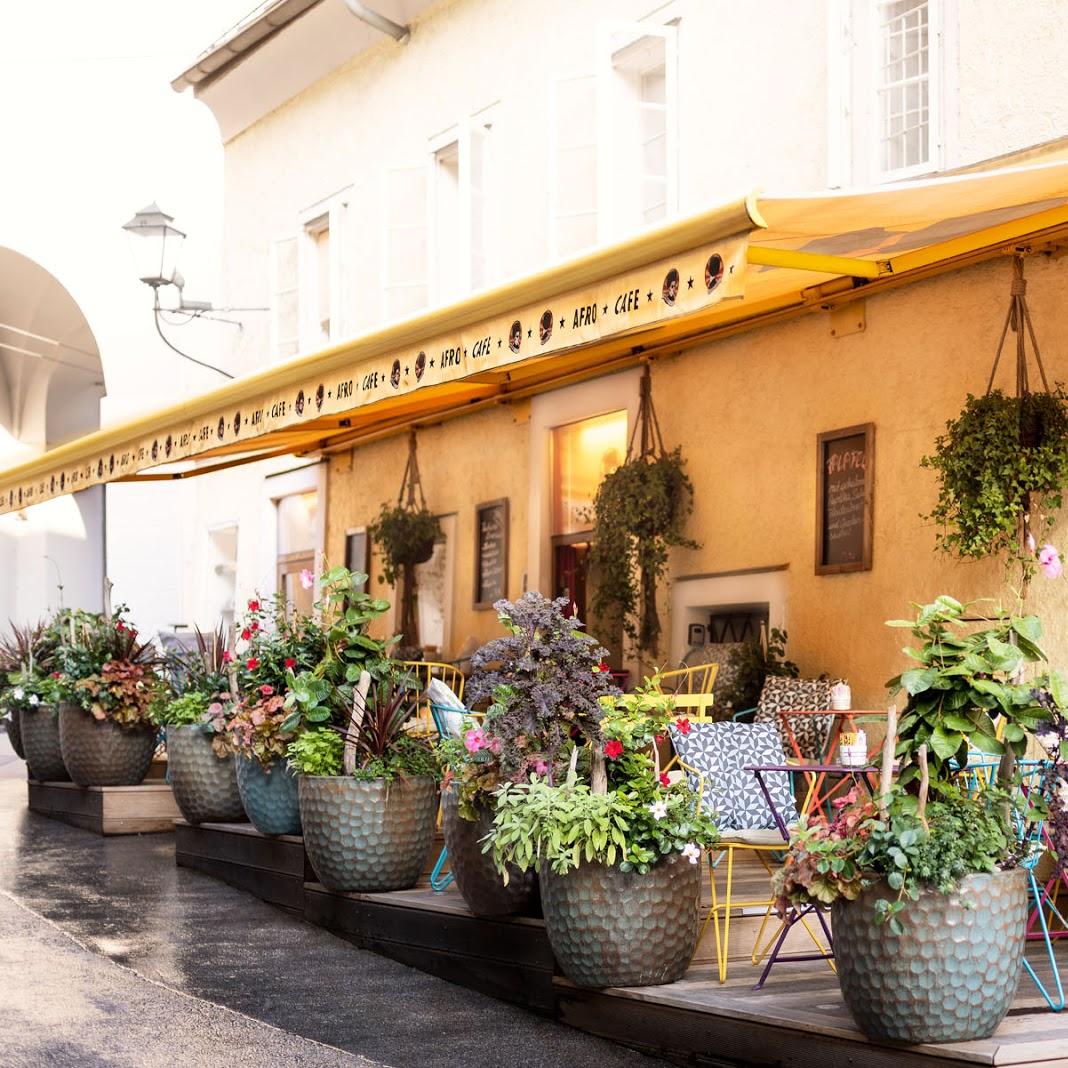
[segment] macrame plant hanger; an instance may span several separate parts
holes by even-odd
[[[987,396],[993,391],[995,379],[1010,328],[1016,336],[1016,370],[1015,395],[1020,401],[1030,394],[1027,349],[1028,337],[1044,391],[1049,394],[1050,388],[1026,299],[1027,282],[1024,276],[1024,256],[1018,253],[1013,256],[1013,273],[1009,306],[986,389]],[[1018,547],[1021,558],[1026,558],[1031,533],[1030,498],[1026,493],[1022,499],[1022,509],[1018,537]],[[1021,404],[1019,430],[1021,442],[1026,445],[1035,443],[1026,439],[1033,436],[1033,428],[1024,424],[1025,412]],[[1023,576],[1022,595],[1026,597],[1030,574],[1025,567]]]
[[[426,510],[426,503],[418,464],[416,431],[412,427],[409,437],[409,451],[397,500],[398,507],[410,512]],[[405,562],[401,567],[401,578],[402,582],[400,632],[409,646],[419,646],[419,630],[416,606],[416,585],[415,564]]]
[[[635,458],[634,450],[635,440],[640,431],[640,451],[637,458],[644,459],[656,459],[664,455],[665,450],[659,423],[652,400],[650,367],[647,362],[644,366],[640,386],[640,400],[638,418],[632,431],[628,445],[626,457],[627,462]]]

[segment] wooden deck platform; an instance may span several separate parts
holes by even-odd
[[[964,1065],[1068,1068],[1068,1013],[1052,1014],[1025,974],[1011,1012],[991,1040],[913,1047],[869,1042],[856,1028],[842,1002],[836,977],[825,962],[777,965],[763,990],[752,989],[760,973],[749,961],[760,915],[738,915],[733,918],[730,973],[725,985],[716,980],[711,932],[704,939],[686,976],[675,984],[642,988],[586,990],[575,987],[556,971],[543,921],[532,918],[481,920],[470,915],[455,887],[437,894],[425,883],[414,890],[383,894],[335,894],[325,890],[312,876],[299,888],[305,918],[357,944],[462,985],[521,1005],[576,1027],[687,1066],[768,1065],[808,1068],[848,1065],[860,1068],[960,1068]],[[294,852],[263,846],[282,839],[265,839],[247,825],[210,825],[198,828],[178,823],[178,862],[223,877],[270,901],[272,856],[283,866],[290,891],[295,880]],[[746,896],[759,889],[765,878],[757,867],[741,872]],[[1033,942],[1028,953],[1042,975],[1044,948]],[[1057,950],[1068,983],[1068,938]]]
[[[180,814],[170,786],[162,780],[147,781],[137,786],[81,787],[69,782],[40,782],[30,779],[28,783],[28,808],[35,812],[102,835],[117,835],[170,832],[174,831],[174,821]]]

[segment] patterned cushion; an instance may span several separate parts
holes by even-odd
[[[704,776],[703,804],[716,812],[721,833],[744,829],[773,829],[776,824],[756,777],[744,768],[754,765],[783,765],[786,758],[777,732],[771,724],[750,724],[726,722],[703,722],[692,724],[688,734],[682,735],[673,724],[669,728],[673,744],[681,761]],[[788,773],[765,773],[764,778],[775,805],[787,825],[798,818]],[[692,788],[699,789],[699,783],[693,773],[688,773]]]
[[[762,689],[754,719],[758,723],[773,723],[778,730],[784,747],[791,757],[795,756],[782,712],[826,709],[830,708],[830,690],[835,681],[824,679],[810,680],[768,675]],[[798,716],[790,718],[790,724],[802,755],[807,760],[818,760],[821,756],[824,743],[827,737],[831,722],[829,717]]]

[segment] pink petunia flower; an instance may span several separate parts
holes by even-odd
[[[299,577],[302,588],[309,591],[314,585],[314,576],[311,570],[306,568],[301,570]]]
[[[1056,579],[1060,577],[1063,571],[1063,566],[1059,552],[1055,547],[1047,543],[1039,550],[1038,557],[1039,564],[1044,574],[1047,579]]]
[[[464,738],[465,747],[470,753],[475,753],[487,746],[487,740],[484,731],[480,728],[471,728],[465,733]]]

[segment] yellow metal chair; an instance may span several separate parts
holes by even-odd
[[[410,674],[418,681],[422,696],[411,728],[412,733],[430,735],[435,734],[436,730],[429,702],[425,695],[432,679],[437,678],[451,689],[462,702],[465,678],[461,670],[454,665],[442,662],[401,660],[396,662],[399,667]]]
[[[659,676],[659,687],[660,693],[678,695],[711,695],[719,669],[719,663],[707,663],[663,672]]]
[[[773,862],[786,846],[778,829],[731,830],[726,828],[708,856],[710,907],[699,932],[698,946],[711,923],[713,927],[719,982],[727,982],[731,921],[743,909],[761,909],[761,922],[752,946],[751,963],[755,966],[765,960],[786,924],[780,919],[769,936],[764,937],[774,912],[774,900],[770,894],[770,882],[774,872]],[[769,894],[758,897],[735,897],[735,853],[746,850],[759,859],[769,884]],[[712,693],[678,693],[673,695],[673,707],[689,720],[691,728],[716,722],[710,713],[714,700]],[[676,754],[664,767],[669,771],[676,763],[699,782],[703,794],[706,773],[686,763]],[[821,953],[827,952],[816,932],[803,917],[800,922]],[[729,724],[743,729],[749,725]]]

